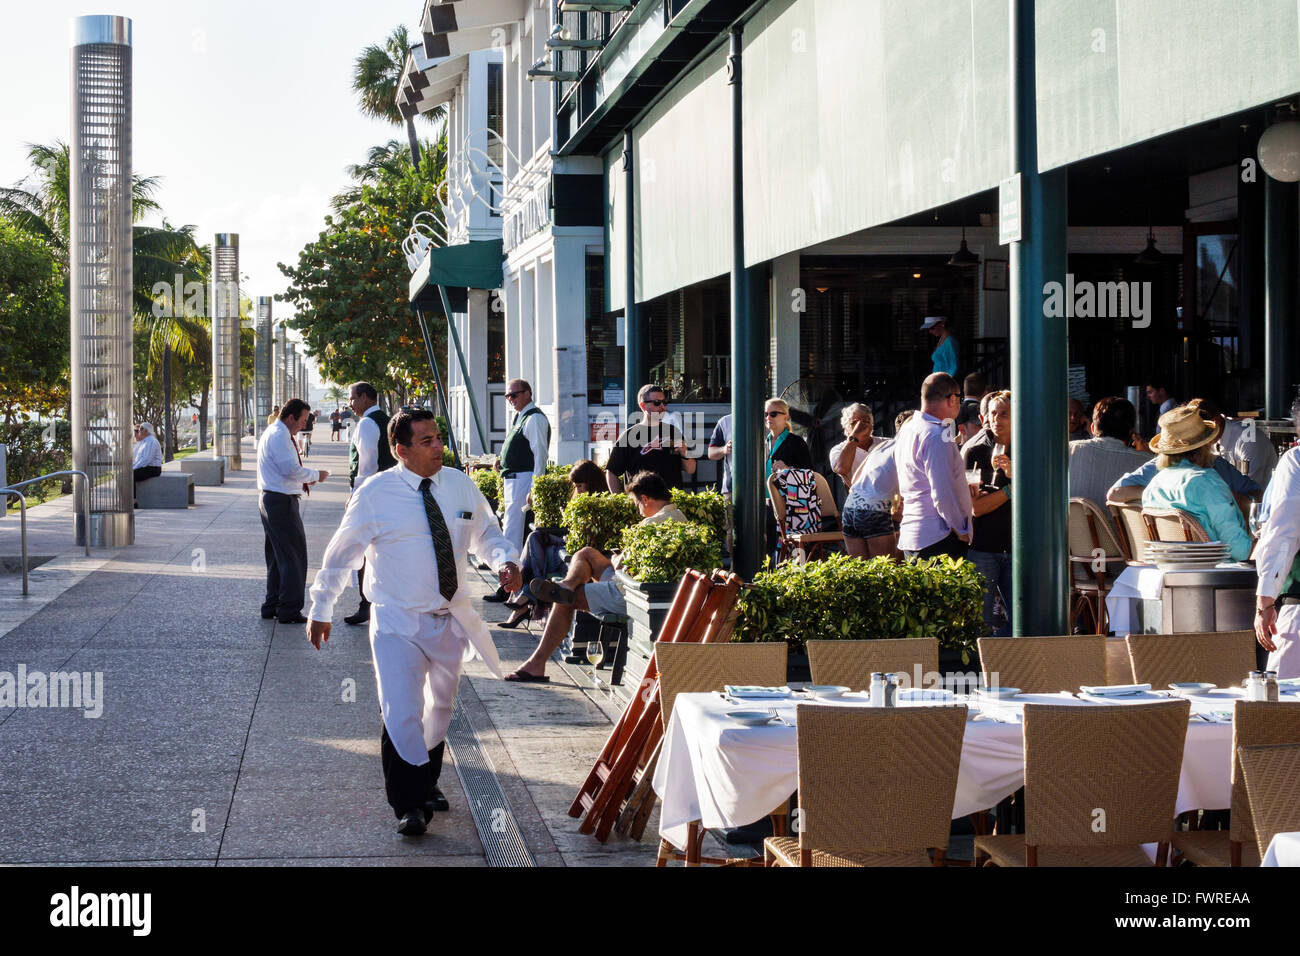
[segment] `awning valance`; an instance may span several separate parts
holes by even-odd
[[[409,286],[411,304],[420,308],[441,307],[441,299],[437,286],[443,286],[452,289],[472,289],[492,290],[499,289],[502,283],[503,244],[500,239],[476,241],[431,249],[412,277]]]

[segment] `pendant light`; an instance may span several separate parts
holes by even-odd
[[[965,236],[964,207],[962,213],[962,237],[959,249],[948,261],[946,265],[963,269],[968,269],[978,266],[981,258],[969,250]]]

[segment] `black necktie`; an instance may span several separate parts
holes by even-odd
[[[453,598],[458,588],[458,580],[455,555],[449,531],[440,508],[430,491],[431,478],[423,478],[419,486],[422,495],[427,518],[430,527],[438,573],[440,592],[449,603]]]

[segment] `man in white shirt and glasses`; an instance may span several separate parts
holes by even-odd
[[[1300,677],[1300,527],[1300,449],[1292,448],[1282,455],[1266,491],[1259,512],[1261,531],[1253,553],[1257,575],[1257,607],[1254,625],[1258,643],[1269,653],[1267,669],[1277,671],[1280,679]],[[1300,399],[1291,406],[1292,420],[1300,423]]]
[[[257,479],[259,494],[259,512],[265,532],[265,558],[267,570],[267,590],[261,609],[262,619],[276,618],[280,623],[306,623],[302,614],[307,568],[307,547],[305,533],[299,511],[299,497],[308,491],[308,485],[327,479],[329,472],[303,468],[295,439],[308,420],[309,408],[302,399],[290,399],[282,409],[276,422],[265,430],[258,444],[257,461]]]
[[[522,587],[516,547],[504,536],[486,499],[466,473],[442,467],[443,443],[432,411],[405,408],[390,421],[388,437],[399,464],[360,483],[350,500],[343,521],[327,548],[312,590],[308,639],[318,649],[329,639],[333,609],[353,570],[367,561],[367,587],[372,603],[370,634],[382,718],[381,755],[387,798],[398,820],[399,834],[422,835],[433,813],[449,807],[438,785],[446,732],[451,718],[462,662],[478,655],[496,678],[503,673],[488,627],[474,609],[466,588],[468,552],[487,559],[507,591]]]
[[[545,416],[534,403],[531,387],[526,380],[518,379],[509,382],[504,396],[516,414],[504,441],[500,456],[504,495],[504,534],[518,551],[522,551],[526,531],[525,522],[526,501],[534,478],[545,473],[550,439],[550,426]],[[493,594],[483,599],[495,603],[504,602],[509,594],[500,588]]]

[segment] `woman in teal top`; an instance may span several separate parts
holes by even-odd
[[[946,328],[946,318],[939,316],[925,317],[922,329],[927,330],[939,340],[937,346],[932,354],[932,373],[945,373],[956,378],[958,366],[958,357],[955,339]]]
[[[789,427],[789,406],[783,399],[773,398],[765,402],[765,420],[767,431],[766,441],[765,486],[773,471],[785,468],[813,468],[811,456],[807,443],[800,437],[792,433]]]
[[[1219,434],[1219,428],[1203,419],[1194,407],[1182,406],[1163,414],[1159,420],[1160,432],[1150,444],[1151,450],[1157,453],[1158,472],[1142,493],[1143,509],[1173,508],[1189,513],[1201,523],[1211,539],[1227,544],[1232,560],[1241,561],[1249,557],[1253,544],[1240,509],[1226,483],[1213,469],[1214,459],[1213,445]]]

